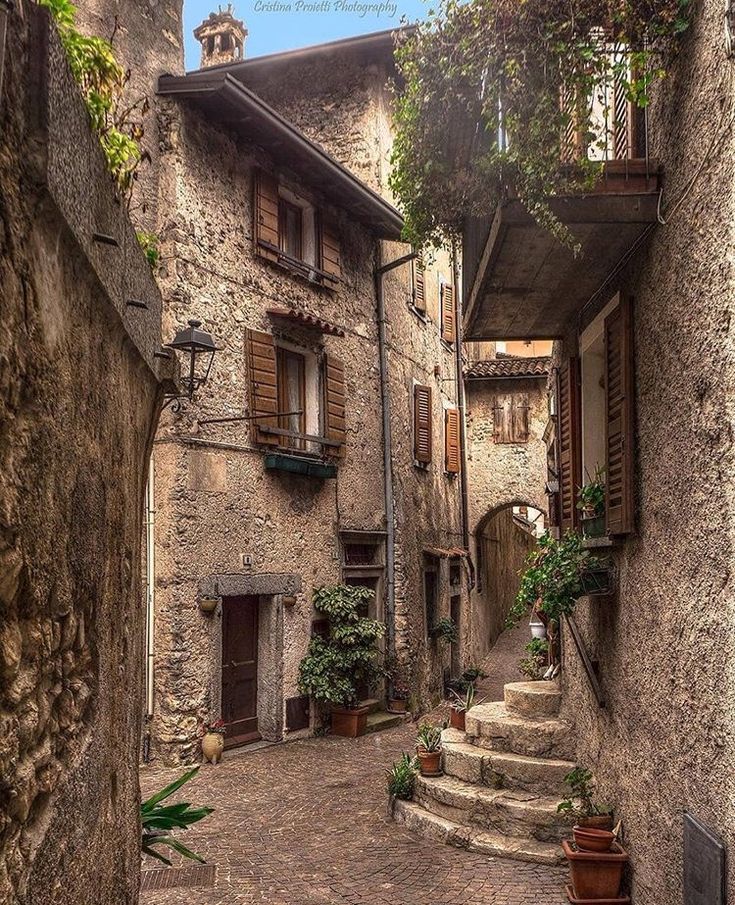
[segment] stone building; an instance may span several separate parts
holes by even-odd
[[[467,604],[469,577],[461,472],[456,266],[446,252],[424,262],[409,260],[410,248],[400,241],[401,220],[386,189],[391,137],[387,82],[392,69],[393,39],[388,32],[161,78],[157,85],[161,151],[159,219],[164,264],[160,275],[169,323],[195,309],[221,345],[206,393],[182,411],[165,416],[155,442],[149,514],[154,523],[148,579],[149,608],[156,620],[149,681],[146,753],[171,760],[196,758],[201,724],[221,716],[228,722],[230,743],[278,739],[313,730],[314,716],[297,686],[297,668],[320,621],[310,602],[313,587],[343,581],[370,586],[376,594],[369,612],[387,623],[386,652],[396,652],[418,706],[440,692],[446,677],[463,669],[462,648],[469,631]],[[459,626],[460,642],[447,646],[430,638],[435,622],[450,615]],[[214,614],[201,611],[211,597],[220,600]],[[381,275],[380,269],[403,257],[405,263]],[[364,697],[382,697],[383,688],[365,689]]]
[[[596,553],[611,557],[616,590],[612,596],[582,598],[563,630],[563,717],[575,726],[577,760],[595,771],[601,799],[613,805],[625,828],[625,843],[631,855],[630,890],[637,905],[699,901],[720,902],[735,895],[735,871],[725,863],[724,848],[735,845],[733,702],[733,565],[734,381],[732,224],[735,204],[732,57],[728,58],[720,4],[704,0],[664,81],[657,86],[643,124],[631,115],[629,135],[639,136],[624,153],[606,164],[605,192],[574,199],[567,225],[583,244],[581,257],[556,246],[553,271],[536,265],[555,241],[528,221],[513,223],[514,201],[500,208],[487,242],[497,245],[467,263],[476,273],[467,287],[466,335],[477,341],[507,337],[511,320],[516,338],[559,337],[554,353],[550,489],[556,489],[561,531],[577,526],[576,485],[599,464],[606,468],[606,537],[594,540]],[[494,267],[500,268],[513,294],[492,290]],[[521,266],[505,269],[510,251]]]
[[[469,515],[475,576],[475,584],[471,594],[471,636],[468,640],[469,660],[480,662],[503,629],[506,617],[518,591],[519,574],[529,551],[546,528],[547,516],[546,481],[547,449],[544,436],[548,421],[547,385],[552,341],[530,345],[501,341],[496,343],[466,343],[467,365],[465,372],[467,425],[467,468],[469,488]]]
[[[0,96],[0,590],[0,898],[4,905],[120,905],[137,901],[140,870],[138,743],[141,726],[143,612],[139,581],[143,499],[147,462],[165,387],[160,365],[162,299],[112,180],[57,34],[44,8],[26,3],[8,17]]]

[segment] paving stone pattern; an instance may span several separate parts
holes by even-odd
[[[410,723],[353,741],[332,737],[302,740],[253,751],[245,749],[226,754],[220,766],[204,765],[199,775],[186,787],[186,800],[216,807],[215,813],[186,833],[186,843],[216,866],[215,888],[182,887],[142,891],[141,903],[154,905],[240,905],[265,902],[269,905],[493,905],[559,905],[566,901],[563,891],[566,870],[488,857],[420,838],[386,818],[385,770],[402,750],[411,750],[416,725]],[[145,793],[151,793],[179,774],[179,770],[143,768],[141,781]],[[146,862],[144,869],[160,866]]]

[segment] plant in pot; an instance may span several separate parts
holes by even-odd
[[[526,656],[521,659],[519,663],[519,668],[522,674],[530,680],[535,681],[540,680],[546,671],[548,666],[549,652],[549,643],[546,639],[534,638],[530,642],[525,645]]]
[[[205,724],[202,737],[201,744],[202,754],[206,761],[216,765],[221,759],[224,748],[224,742],[226,731],[226,725],[222,719],[218,719],[210,723]]]
[[[441,775],[442,735],[442,727],[432,725],[428,723],[422,723],[419,729],[416,741],[416,749],[421,775],[430,777]]]
[[[347,737],[354,737],[364,734],[367,723],[368,708],[359,706],[357,688],[365,682],[369,685],[385,675],[385,671],[377,662],[378,651],[377,642],[385,630],[385,626],[378,621],[360,615],[360,611],[374,594],[369,588],[356,586],[339,585],[318,588],[313,593],[314,608],[329,619],[328,635],[312,637],[306,655],[299,664],[298,685],[302,693],[311,695],[320,705],[331,707],[332,732]]]
[[[588,481],[579,488],[577,507],[581,512],[582,532],[584,537],[591,538],[604,536],[605,532],[605,470],[598,465],[595,470],[594,476],[590,477],[587,472]]]
[[[459,639],[458,630],[454,621],[450,617],[446,617],[439,620],[432,628],[430,634],[435,640],[439,640],[447,644],[456,643]]]
[[[406,673],[404,668],[399,662],[396,657],[392,657],[387,660],[386,667],[386,674],[389,680],[388,700],[387,707],[388,711],[392,713],[405,713],[407,710],[407,705],[410,694],[409,683],[405,677]]]
[[[576,825],[585,828],[593,828],[611,831],[613,826],[613,812],[610,806],[594,801],[595,787],[593,775],[588,769],[581,767],[576,767],[564,777],[565,784],[570,788],[570,794],[560,802],[557,808],[558,813],[563,814],[574,819]]]
[[[467,711],[476,704],[482,703],[484,699],[475,700],[476,689],[472,683],[468,683],[464,695],[452,690],[451,694],[453,699],[450,705],[450,726],[455,729],[465,732],[465,716]]]
[[[416,775],[417,775],[416,760],[406,753],[402,753],[401,757],[387,771],[387,789],[390,797],[410,801],[413,797]]]

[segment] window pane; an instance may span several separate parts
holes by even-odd
[[[279,419],[279,428],[299,433],[305,433],[305,361],[303,355],[279,348],[278,353],[278,406],[280,414]],[[296,438],[283,437],[283,445],[298,448],[304,448],[304,441]]]
[[[281,250],[288,256],[297,260],[302,260],[302,209],[281,198],[279,206],[280,220],[280,240]]]

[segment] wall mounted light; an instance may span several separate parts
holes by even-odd
[[[184,394],[173,394],[165,398],[164,407],[172,403],[172,411],[180,411],[182,398],[191,400],[196,391],[207,382],[211,369],[215,353],[219,350],[211,335],[205,331],[201,329],[201,321],[192,318],[188,323],[188,327],[178,331],[175,336],[173,341],[167,344],[166,348],[182,354],[184,358],[185,372],[180,379],[185,390]]]

